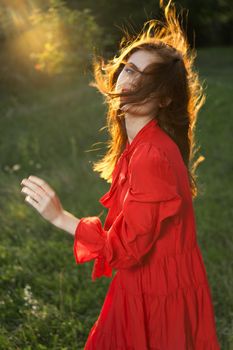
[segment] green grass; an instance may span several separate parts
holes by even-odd
[[[55,83],[41,89],[34,89],[5,97],[0,101],[1,123],[0,215],[1,227],[0,262],[1,283],[0,296],[0,349],[22,349],[26,350],[33,349],[82,349],[91,327],[98,316],[111,280],[106,278],[97,279],[93,284],[91,280],[92,262],[76,266],[73,254],[73,237],[63,231],[57,229],[40,217],[34,209],[24,201],[24,196],[20,192],[22,179],[31,175],[41,177],[53,187],[61,200],[64,208],[79,217],[103,214],[103,219],[107,211],[97,202],[101,195],[110,187],[91,170],[91,163],[104,154],[104,145],[97,142],[107,141],[107,131],[98,132],[105,124],[105,108],[101,95],[87,85],[91,78],[87,76],[60,83]],[[232,78],[233,68],[233,48],[207,48],[198,51],[198,69],[206,85],[207,102],[200,112],[197,127],[197,138],[201,153],[206,159],[198,168],[199,183],[204,193],[194,201],[196,215],[198,240],[201,248],[211,287],[216,317],[218,336],[223,350],[233,350],[232,254],[233,250],[232,230],[230,219],[231,213],[232,193],[231,189],[232,159],[231,153],[233,96]]]
[[[233,48],[210,48],[199,51],[198,65],[201,76],[205,80],[207,100],[200,113],[197,130],[198,142],[201,147],[200,152],[205,158],[204,162],[199,165],[198,172],[199,180],[203,193],[195,203],[195,207],[197,222],[197,232],[211,287],[216,317],[218,336],[223,350],[233,350],[233,300],[232,296],[233,284],[232,280],[233,270],[232,260],[233,248],[232,223],[232,171],[233,167],[232,160],[232,145],[233,89],[232,81],[233,73]]]

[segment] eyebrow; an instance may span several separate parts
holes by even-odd
[[[135,69],[140,73],[142,73],[142,71],[136,66],[137,65],[132,62],[129,62],[127,63],[134,67],[134,69]]]
[[[127,63],[131,65],[137,70],[139,70],[139,69],[134,63],[130,62]]]

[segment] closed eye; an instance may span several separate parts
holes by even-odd
[[[126,68],[124,70],[128,73],[134,73],[134,70],[129,68],[124,67]]]

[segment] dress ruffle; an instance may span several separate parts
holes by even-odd
[[[140,294],[132,294],[122,287],[121,281],[119,272],[114,277],[110,286],[99,317],[93,326],[85,345],[85,350],[96,350],[98,344],[98,348],[104,350],[117,350],[121,349],[144,350],[221,350],[216,337],[214,321],[210,322],[210,318],[213,320],[212,306],[210,302],[208,284],[204,282],[195,287],[191,285],[178,289],[169,295],[159,296],[142,293]],[[135,319],[129,316],[137,313]],[[134,332],[136,328],[139,332]]]
[[[156,257],[151,261],[143,266],[140,267],[140,273],[137,267],[129,269],[122,270],[120,276],[120,283],[122,288],[132,295],[150,294],[155,297],[162,297],[174,293],[177,289],[189,286],[194,288],[206,282],[207,276],[203,261],[198,244],[196,243],[192,248],[180,254],[168,255],[162,257],[160,256]],[[135,277],[140,275],[140,282],[135,286]]]
[[[118,186],[122,184],[126,179],[128,170],[128,166],[127,155],[128,154],[127,149],[121,154],[121,155],[118,160],[113,172],[112,177],[112,182],[109,191],[102,196],[99,200],[99,201],[103,206],[107,208],[111,208],[114,203],[114,197],[116,200],[116,193]]]

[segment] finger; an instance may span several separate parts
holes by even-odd
[[[26,196],[25,201],[27,202],[32,206],[39,211],[39,204],[33,199],[29,196]]]
[[[23,185],[30,189],[34,192],[40,195],[41,197],[42,198],[46,196],[46,197],[50,197],[49,196],[46,191],[45,191],[39,186],[28,179],[24,179],[21,183],[21,185]]]
[[[39,178],[36,176],[31,175],[28,179],[32,182],[38,185],[47,193],[48,193],[49,196],[53,196],[54,195],[54,191],[45,181],[40,178]]]
[[[23,187],[21,191],[23,194],[27,194],[28,195],[32,198],[38,202],[40,202],[40,201],[42,198],[39,194],[26,187]]]

